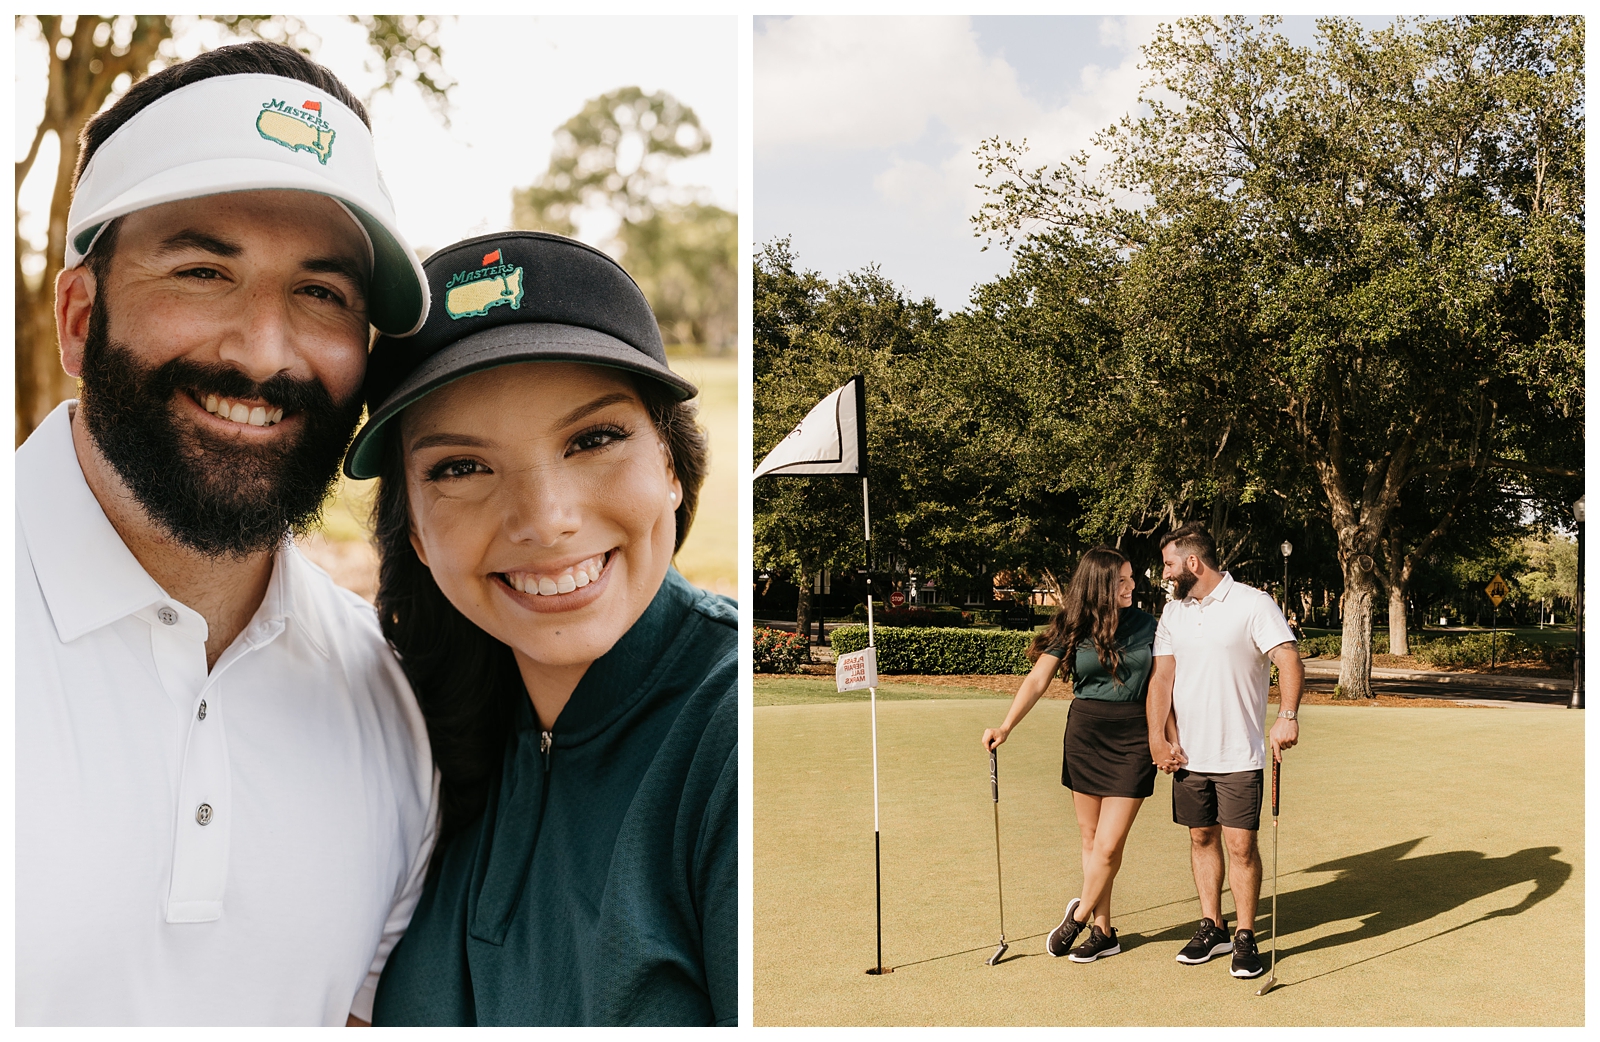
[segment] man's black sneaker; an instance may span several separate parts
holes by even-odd
[[[1086,923],[1076,921],[1074,917],[1080,903],[1080,898],[1074,897],[1069,901],[1062,922],[1047,935],[1046,952],[1053,957],[1058,957],[1068,955],[1078,934],[1082,931]]]
[[[1101,957],[1115,955],[1121,952],[1116,929],[1112,928],[1109,936],[1101,931],[1097,925],[1091,925],[1089,938],[1071,951],[1068,957],[1072,962],[1085,963],[1092,962]]]
[[[1252,930],[1239,929],[1234,935],[1232,964],[1230,973],[1237,978],[1252,978],[1260,976],[1265,970],[1259,958]]]
[[[1229,951],[1231,947],[1228,929],[1225,918],[1220,926],[1207,918],[1202,918],[1198,929],[1192,939],[1176,956],[1176,961],[1186,964],[1195,965],[1207,962],[1215,956]]]

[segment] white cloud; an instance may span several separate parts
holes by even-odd
[[[935,116],[959,136],[995,132],[997,119],[1008,125],[1021,123],[1036,107],[1024,96],[1008,63],[983,54],[967,18],[803,17],[765,23],[754,42],[756,133],[758,149],[810,144],[836,148],[880,148],[906,144],[919,138]]]

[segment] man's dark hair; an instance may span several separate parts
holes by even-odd
[[[1176,544],[1180,553],[1185,556],[1194,555],[1207,567],[1215,571],[1220,571],[1214,539],[1204,525],[1198,522],[1190,522],[1167,534],[1160,541],[1160,549],[1164,551],[1168,545]]]
[[[164,69],[134,84],[114,105],[92,118],[80,133],[80,149],[72,183],[74,193],[81,176],[98,148],[130,119],[158,99],[185,86],[213,77],[244,74],[268,74],[300,80],[330,94],[357,114],[370,130],[370,120],[364,106],[333,73],[287,45],[262,41],[255,41],[218,48]],[[86,262],[98,281],[107,277],[120,221],[113,220],[105,227]]]

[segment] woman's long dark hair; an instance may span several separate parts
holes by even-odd
[[[436,765],[442,773],[440,845],[483,811],[489,790],[499,773],[518,700],[529,697],[510,648],[475,625],[449,602],[413,549],[403,456],[399,444],[399,421],[391,421],[386,437],[372,521],[381,562],[376,604],[383,633],[396,651],[424,715]],[[706,434],[696,423],[696,405],[673,399],[662,386],[644,377],[634,381],[656,431],[666,443],[683,496],[676,510],[675,553],[690,530],[707,466]]]
[[[1092,642],[1100,662],[1114,678],[1121,664],[1121,649],[1116,639],[1120,610],[1117,601],[1117,590],[1122,566],[1129,563],[1125,556],[1112,548],[1101,546],[1087,552],[1073,571],[1063,603],[1045,630],[1036,635],[1028,653],[1029,661],[1036,661],[1046,649],[1060,647],[1067,649],[1060,659],[1059,673],[1065,679],[1069,679],[1076,650],[1086,640]]]

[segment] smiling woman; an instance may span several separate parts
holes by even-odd
[[[693,588],[670,565],[691,524],[706,466],[705,440],[687,400],[696,390],[667,368],[656,325],[638,286],[606,255],[558,235],[514,232],[470,240],[437,253],[424,264],[435,302],[429,321],[415,337],[379,339],[365,387],[372,418],[355,439],[345,465],[352,478],[378,477],[379,613],[423,707],[442,786],[441,837],[426,892],[380,983],[373,1017],[376,1024],[723,1024],[736,1022],[737,914],[735,611],[727,599]],[[474,286],[468,306],[448,294]]]

